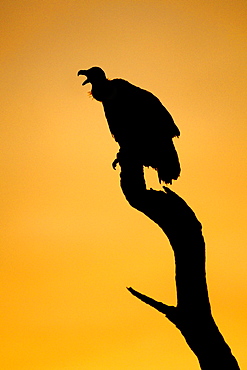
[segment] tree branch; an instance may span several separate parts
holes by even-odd
[[[176,325],[176,317],[175,319],[176,313],[176,308],[173,306],[169,306],[161,302],[155,300],[141,293],[130,287],[127,288],[130,293],[139,299],[143,302],[149,305],[157,310],[162,313],[165,314],[168,319]]]
[[[220,333],[212,316],[206,281],[205,258],[205,245],[202,233],[202,227],[192,210],[183,199],[166,187],[161,191],[147,190],[144,177],[142,165],[137,161],[133,161],[133,156],[129,153],[119,151],[118,159],[121,167],[120,180],[122,190],[130,205],[143,213],[157,224],[161,228],[168,238],[173,250],[175,259],[175,275],[177,295],[177,307],[166,305],[142,294],[132,288],[126,288],[136,297],[165,315],[181,332],[190,347],[197,357],[202,370],[239,370],[238,364],[229,347]]]

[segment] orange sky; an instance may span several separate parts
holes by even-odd
[[[246,155],[247,126],[246,121],[246,66],[247,6],[244,0],[201,0],[63,1],[2,0],[1,7],[1,151],[1,313],[0,368],[4,370],[189,370],[199,369],[198,362],[177,329],[160,314],[132,297],[124,287],[130,286],[168,304],[175,304],[174,263],[170,245],[160,229],[142,214],[131,208],[122,195],[119,185],[119,170],[113,172],[111,165],[118,147],[110,135],[100,104],[88,98],[89,85],[81,87],[82,78],[76,77],[77,70],[100,65],[110,78],[121,77],[156,94],[171,113],[181,132],[181,138],[174,141],[182,163],[182,174],[172,187],[193,209],[202,223],[207,246],[207,268],[210,297],[214,316],[221,331],[236,357],[242,369],[247,368],[247,318]],[[155,172],[147,170],[148,185],[159,189]]]

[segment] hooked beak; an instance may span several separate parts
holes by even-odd
[[[87,77],[87,71],[85,70],[79,70],[77,74],[77,76],[84,75]],[[83,86],[88,83],[90,83],[90,80],[89,82],[88,77],[82,84]]]

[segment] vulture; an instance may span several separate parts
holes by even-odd
[[[172,180],[176,180],[180,174],[180,166],[178,156],[172,140],[175,137],[179,137],[180,132],[171,115],[156,96],[151,93],[124,80],[118,78],[110,80],[106,78],[105,72],[99,67],[93,67],[87,70],[80,70],[77,74],[86,76],[86,80],[81,84],[83,85],[91,82],[92,88],[90,93],[94,99],[102,103],[105,114],[109,127],[110,132],[120,147],[120,151],[128,151],[133,159],[143,166],[154,168],[157,172],[160,183],[172,184]],[[114,170],[118,162],[117,156],[112,165]]]

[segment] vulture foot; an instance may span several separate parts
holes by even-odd
[[[112,166],[115,171],[116,169],[116,167],[119,162],[118,158],[117,158],[112,162]]]

